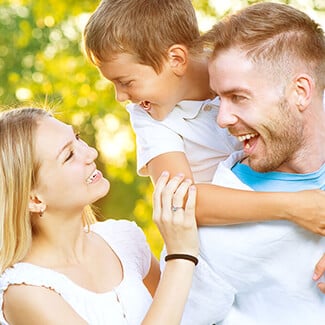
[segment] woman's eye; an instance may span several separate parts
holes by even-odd
[[[65,162],[66,162],[72,158],[74,154],[73,150],[71,150],[68,156],[64,161]]]
[[[75,138],[78,140],[80,140],[80,133],[78,132],[76,133],[75,134]]]

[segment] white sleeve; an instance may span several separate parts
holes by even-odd
[[[136,104],[130,104],[126,106],[130,116],[131,124],[136,135],[137,155],[137,171],[139,175],[148,176],[148,173],[146,167],[149,161],[158,156],[165,153],[179,151],[185,153],[183,138],[176,132],[160,122],[153,119],[152,117]]]

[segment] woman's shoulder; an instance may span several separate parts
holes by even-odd
[[[17,297],[24,297],[18,301],[25,301],[41,290],[50,289],[57,293],[61,294],[67,287],[67,282],[63,274],[58,273],[52,270],[28,263],[20,262],[6,269],[0,276],[0,304],[3,305],[4,294],[10,293],[6,299],[10,297],[12,301],[17,301]],[[3,317],[2,311],[0,314],[0,324],[7,324]]]
[[[20,262],[15,264],[4,271],[0,277],[0,292],[4,292],[10,285],[18,285],[23,284],[48,288],[54,289],[59,288],[66,285],[64,275],[47,268],[24,262]]]

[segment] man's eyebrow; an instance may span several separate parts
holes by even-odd
[[[56,159],[60,156],[62,152],[72,145],[73,141],[74,140],[71,140],[69,141],[63,145],[58,152],[57,156],[56,154]],[[71,128],[74,133],[73,127],[71,126],[69,126],[67,127]]]
[[[251,95],[251,91],[245,88],[239,87],[235,87],[230,89],[224,90],[219,91],[221,90],[218,91],[218,95],[228,96],[233,94],[236,93],[240,93],[244,94]]]

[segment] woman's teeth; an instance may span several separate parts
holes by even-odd
[[[86,181],[87,184],[91,184],[98,174],[98,170],[95,170],[93,173]]]

